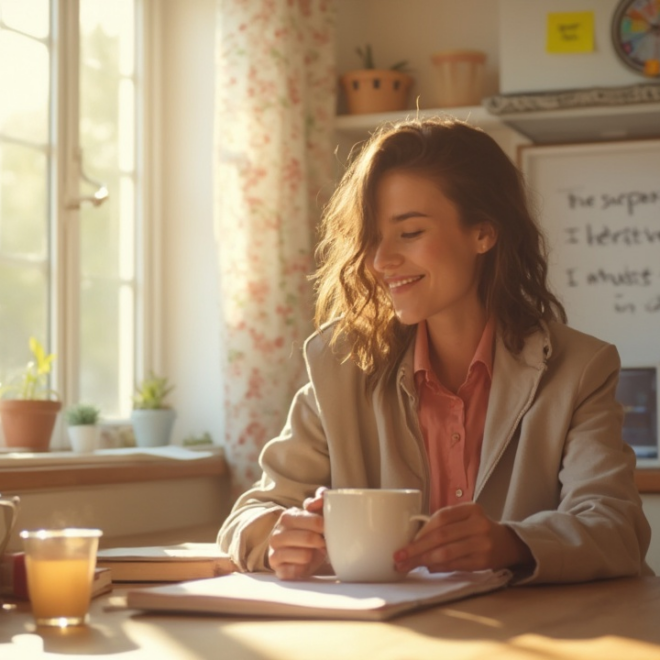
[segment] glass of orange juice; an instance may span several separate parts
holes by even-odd
[[[87,624],[93,577],[95,567],[99,538],[103,533],[97,529],[87,529],[67,528],[63,529],[24,531],[20,534],[24,544],[28,590],[33,614],[37,625],[63,627]]]

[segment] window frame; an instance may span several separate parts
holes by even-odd
[[[50,61],[49,136],[44,149],[48,160],[47,173],[48,250],[46,258],[48,296],[47,321],[47,347],[58,356],[53,365],[51,386],[58,392],[64,406],[78,401],[80,377],[80,291],[81,273],[79,268],[80,244],[80,212],[75,203],[80,196],[82,170],[79,134],[80,48],[79,19],[80,0],[51,0],[50,5],[50,34],[47,39]],[[162,363],[162,303],[162,294],[159,283],[161,239],[160,226],[153,219],[159,216],[160,164],[157,135],[160,127],[160,110],[156,102],[160,92],[158,59],[161,44],[159,3],[154,0],[136,0],[136,115],[135,172],[136,264],[134,284],[134,383],[150,370],[158,370]],[[64,448],[69,444],[62,424],[57,424],[50,449]]]

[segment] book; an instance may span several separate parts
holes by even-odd
[[[4,554],[0,563],[0,596],[9,597],[16,600],[29,600],[29,596],[24,551]],[[112,590],[112,578],[110,569],[96,567],[92,584],[92,598]]]
[[[96,597],[102,594],[112,591],[112,573],[110,569],[97,567],[95,568],[94,577],[92,585],[92,598]]]
[[[161,612],[226,615],[250,617],[274,617],[373,620],[385,620],[410,611],[493,591],[505,587],[512,575],[509,570],[469,572],[430,573],[424,569],[415,569],[404,580],[394,583],[342,583],[332,576],[314,577],[304,581],[282,581],[271,574],[254,574],[236,573],[213,579],[128,590],[126,597],[126,606],[133,609]]]
[[[113,582],[177,582],[216,577],[232,572],[236,568],[228,557],[220,553],[218,546],[214,543],[184,543],[170,546],[149,546],[122,548],[114,548],[99,550],[97,554],[97,566],[111,569]]]

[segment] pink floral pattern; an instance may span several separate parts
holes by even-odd
[[[216,232],[219,254],[224,327],[226,447],[235,495],[250,486],[260,475],[257,459],[264,444],[281,431],[295,390],[304,382],[304,366],[300,348],[312,329],[313,293],[308,277],[312,270],[317,221],[332,186],[332,138],[336,83],[334,51],[336,0],[218,0],[215,168]]]

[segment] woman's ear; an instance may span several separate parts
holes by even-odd
[[[485,221],[476,226],[476,230],[477,252],[480,254],[484,254],[490,250],[497,243],[497,232],[494,226],[491,222]]]

